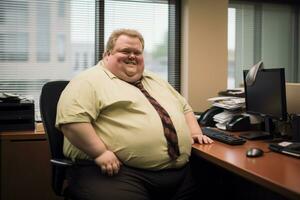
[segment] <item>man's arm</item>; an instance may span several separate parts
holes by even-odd
[[[201,144],[209,144],[213,142],[214,141],[205,135],[203,135],[202,131],[199,125],[193,112],[189,112],[185,114],[185,118],[187,123],[190,130],[191,136],[193,140],[193,144],[195,142],[197,142]]]
[[[114,153],[108,150],[103,142],[97,135],[93,127],[90,123],[71,123],[67,124],[64,124],[60,127],[65,137],[75,146],[84,152],[89,156],[94,159],[95,163],[100,166],[103,173],[107,173],[109,175],[113,175],[118,173],[121,163],[118,159]]]

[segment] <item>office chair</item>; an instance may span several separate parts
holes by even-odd
[[[50,149],[50,154],[51,160],[50,160],[52,168],[52,181],[51,185],[54,192],[57,196],[63,196],[68,200],[68,193],[67,186],[64,184],[66,179],[66,168],[72,166],[72,161],[65,158],[63,154],[63,142],[64,136],[59,130],[55,128],[56,114],[56,110],[58,101],[61,93],[66,86],[70,81],[53,81],[45,84],[42,88],[40,99],[40,111],[42,120],[47,137]]]

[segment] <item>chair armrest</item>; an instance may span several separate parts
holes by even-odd
[[[71,166],[74,164],[71,160],[65,159],[51,159],[50,161],[53,165],[58,166],[64,167]]]

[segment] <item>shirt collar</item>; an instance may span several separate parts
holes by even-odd
[[[110,79],[116,78],[118,78],[103,65],[105,65],[103,61],[104,60],[100,60],[97,65],[102,68],[102,69],[107,75]]]
[[[148,70],[144,70],[143,75],[143,77],[151,78],[151,75],[150,75]]]

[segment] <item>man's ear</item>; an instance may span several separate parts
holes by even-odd
[[[110,52],[108,51],[103,52],[103,56],[102,54],[103,57],[111,55],[110,54]]]

